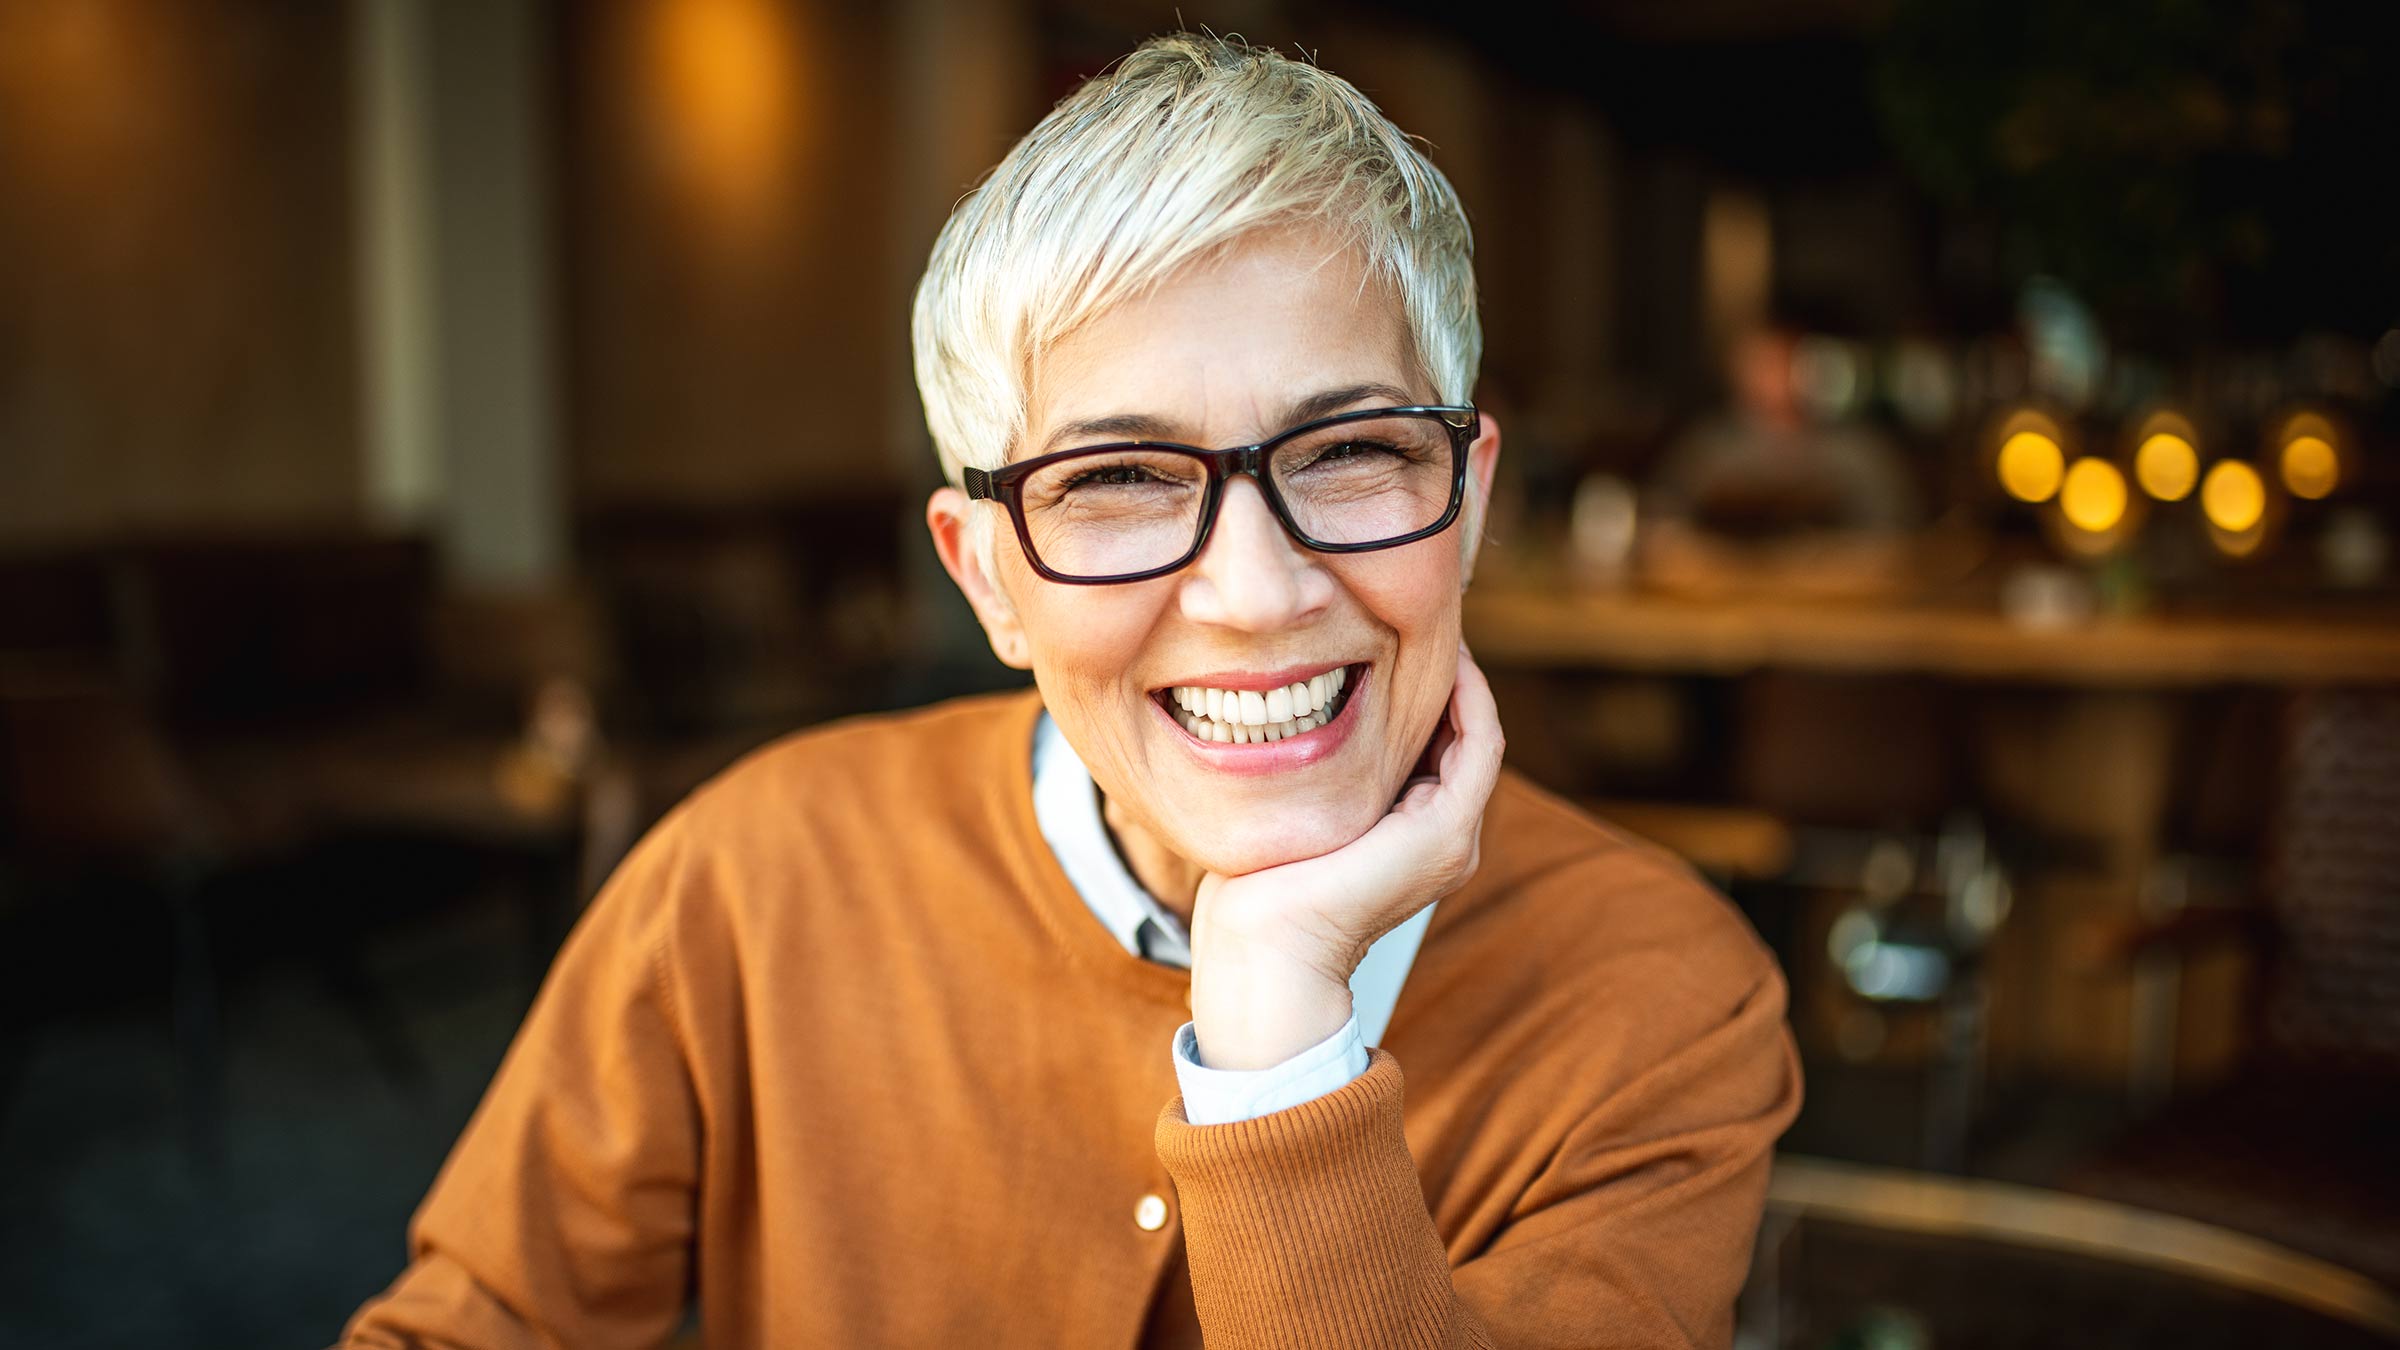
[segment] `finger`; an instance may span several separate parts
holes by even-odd
[[[1459,663],[1449,701],[1417,767],[1395,800],[1394,809],[1446,811],[1457,818],[1452,825],[1479,820],[1496,782],[1504,748],[1495,701],[1488,682],[1462,641],[1459,648]]]
[[[1474,812],[1479,813],[1493,790],[1502,761],[1505,741],[1489,682],[1462,642],[1459,652],[1459,671],[1451,702],[1451,713],[1458,731],[1444,758],[1441,774],[1446,785],[1455,784]]]
[[[1428,744],[1426,763],[1431,777],[1446,781],[1455,775],[1456,749],[1462,734],[1458,706],[1463,678],[1462,673],[1454,672],[1453,686],[1444,704],[1442,715]]]
[[[1429,739],[1424,760],[1430,775],[1437,778],[1445,775],[1445,768],[1458,736],[1457,724],[1452,706],[1455,696],[1455,685],[1450,699],[1445,701],[1442,713]]]

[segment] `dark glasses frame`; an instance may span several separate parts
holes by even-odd
[[[1217,520],[1227,479],[1239,473],[1252,477],[1274,516],[1294,540],[1312,551],[1333,554],[1361,553],[1400,546],[1442,533],[1455,521],[1463,500],[1469,449],[1480,433],[1480,414],[1473,404],[1453,405],[1409,405],[1358,410],[1303,423],[1254,445],[1214,450],[1171,442],[1135,441],[1073,447],[987,471],[968,466],[964,471],[964,488],[971,500],[1000,502],[1007,509],[1028,562],[1043,578],[1064,584],[1095,585],[1136,582],[1170,574],[1190,564],[1204,550]],[[1025,519],[1022,499],[1025,480],[1041,468],[1064,460],[1133,450],[1173,452],[1200,461],[1208,470],[1195,538],[1187,552],[1165,565],[1136,572],[1098,576],[1081,576],[1055,571],[1041,559]],[[1431,525],[1391,539],[1348,544],[1319,541],[1305,534],[1265,470],[1274,449],[1295,438],[1333,426],[1397,416],[1421,417],[1439,421],[1449,433],[1452,447],[1452,482],[1445,510]]]

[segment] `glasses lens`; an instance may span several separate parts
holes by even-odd
[[[1304,434],[1276,447],[1268,467],[1275,485],[1304,535],[1324,544],[1370,544],[1398,538],[1430,528],[1448,509],[1456,472],[1454,443],[1448,426],[1433,416],[1397,415],[1340,423]]]
[[[1068,576],[1094,578],[1126,575],[1166,566],[1188,551],[1196,538],[1208,477],[1202,461],[1175,452],[1114,448],[1050,463],[1024,480],[1021,512],[1036,555],[1049,569]]]

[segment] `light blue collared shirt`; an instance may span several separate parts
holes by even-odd
[[[1354,1014],[1337,1033],[1277,1066],[1255,1071],[1214,1070],[1201,1064],[1194,1023],[1187,1021],[1176,1031],[1170,1047],[1189,1121],[1205,1125],[1249,1119],[1293,1106],[1337,1089],[1366,1071],[1369,1047],[1380,1042],[1435,908],[1429,904],[1374,943],[1350,978]],[[1106,830],[1096,788],[1085,765],[1046,712],[1038,719],[1033,748],[1034,804],[1038,825],[1071,883],[1102,925],[1133,955],[1188,969],[1192,961],[1187,930],[1131,874]]]

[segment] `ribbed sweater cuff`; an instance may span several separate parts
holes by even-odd
[[[1403,1074],[1390,1052],[1374,1048],[1366,1073],[1334,1092],[1268,1115],[1209,1127],[1188,1124],[1180,1097],[1163,1110],[1154,1133],[1158,1156],[1174,1182],[1182,1212],[1195,1304],[1211,1348],[1277,1345],[1402,1347],[1445,1343],[1453,1300],[1447,1261],[1425,1206],[1420,1180],[1402,1130]]]

